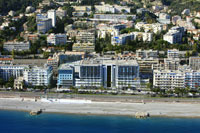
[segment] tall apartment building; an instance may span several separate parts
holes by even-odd
[[[58,71],[58,74],[57,87],[59,90],[62,90],[62,88],[65,89],[65,88],[69,88],[70,86],[74,86],[74,68],[64,64],[62,65],[61,65]]]
[[[52,26],[55,27],[56,25],[56,10],[49,10],[47,13],[48,19],[49,17],[52,21]]]
[[[30,42],[17,42],[13,41],[15,42],[5,42],[3,46],[4,49],[8,51],[13,51],[11,50],[20,51],[25,51],[30,49]]]
[[[192,70],[200,70],[200,57],[190,57],[189,60],[189,66],[190,66]]]
[[[51,81],[53,72],[53,68],[51,66],[45,65],[43,66],[45,67],[37,67],[37,66],[26,68],[23,73],[24,80],[26,85],[37,86],[47,86],[51,84]]]
[[[82,87],[80,86],[91,87],[93,88],[103,86],[107,88],[126,88],[130,87],[132,88],[136,88],[140,87],[139,68],[139,66],[135,60],[121,60],[101,59],[85,59],[87,60],[83,60],[76,62],[65,64],[63,65],[67,65],[73,68],[74,70],[73,82],[76,87]],[[70,74],[68,73],[66,72],[66,74]],[[72,77],[70,76],[69,76],[67,77]],[[62,66],[61,69],[62,71]]]
[[[47,43],[50,45],[65,45],[67,41],[67,37],[66,34],[57,34],[51,33],[53,34],[48,35],[47,39]]]
[[[37,23],[37,29],[38,33],[43,33],[43,34],[50,30],[52,27],[52,19],[46,18],[45,19],[39,20]]]
[[[6,81],[8,81],[10,77],[14,77],[15,78],[22,76],[25,69],[25,68],[29,67],[25,65],[0,65],[0,77]]]
[[[184,34],[184,29],[185,28],[181,27],[176,26],[178,27],[173,27],[163,36],[163,40],[164,40],[170,43],[171,44],[181,43],[183,34]]]

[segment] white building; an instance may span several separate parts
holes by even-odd
[[[43,66],[45,67],[38,67],[36,66],[31,68],[31,67],[28,68],[24,70],[23,74],[24,80],[26,85],[37,86],[47,86],[51,84],[51,81],[53,72],[53,68],[51,66],[45,65]]]
[[[171,23],[170,19],[170,15],[169,15],[165,13],[160,13],[159,16],[158,21],[163,24],[170,24]]]
[[[171,89],[180,88],[184,88],[188,87],[192,89],[198,89],[200,85],[200,72],[199,70],[197,71],[192,70],[186,66],[186,68],[177,70],[154,70],[153,77],[153,85],[154,87],[158,87],[162,89]]]
[[[184,33],[184,28],[182,27],[175,26],[177,27],[173,27],[163,36],[163,40],[164,40],[170,43],[170,44],[174,44],[179,43],[182,41],[182,37]]]
[[[140,49],[136,50],[136,57],[139,58],[158,58],[159,54],[160,53],[156,50],[149,49],[151,50],[145,50]]]
[[[11,50],[18,51],[26,51],[30,49],[30,42],[5,42],[3,46],[4,49],[8,51],[13,51]]]
[[[47,14],[48,18],[52,19],[52,26],[55,27],[56,25],[56,11],[54,10],[49,10]]]
[[[144,41],[148,41],[148,42],[152,41],[153,37],[153,34],[152,33],[138,32],[132,32],[128,34],[123,34],[116,36],[112,37],[111,40],[111,44],[114,45],[122,45],[126,44],[128,40],[136,40],[136,39]]]
[[[162,89],[167,89],[184,88],[185,86],[185,73],[181,71],[177,70],[174,71],[170,70],[154,70],[153,75],[153,85],[154,87],[158,87]]]
[[[65,34],[57,34],[51,33],[53,34],[48,35],[47,39],[47,43],[50,45],[65,45],[67,41],[67,35]]]
[[[159,33],[165,29],[164,26],[166,25],[158,23],[148,24],[144,22],[139,22],[135,25],[135,29],[142,30],[143,28],[145,32],[148,32]]]

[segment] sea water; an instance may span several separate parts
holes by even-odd
[[[40,115],[36,116],[30,116],[28,112],[12,111],[0,111],[0,133],[61,133],[118,133],[200,133],[200,119],[190,118],[167,118],[155,117],[144,119],[137,119],[133,117],[119,116],[106,116],[84,115],[74,115],[62,114],[44,113]]]

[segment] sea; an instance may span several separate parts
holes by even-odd
[[[64,114],[44,113],[40,115],[36,116],[30,116],[28,112],[12,111],[8,111],[2,110],[4,111],[0,111],[0,133],[200,133],[200,119],[196,118],[171,118],[153,117],[145,119],[137,119],[133,117],[123,116],[108,116],[86,115],[74,115]]]

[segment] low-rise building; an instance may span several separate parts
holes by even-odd
[[[72,49],[73,51],[80,52],[94,52],[95,51],[95,47],[94,43],[74,43]]]
[[[137,40],[148,41],[148,42],[152,41],[153,37],[153,34],[152,33],[138,32],[130,32],[132,33],[117,35],[119,36],[115,36],[111,38],[111,44],[114,45],[123,45],[127,43],[129,41],[139,39]]]
[[[24,81],[23,77],[19,77],[15,79],[14,82],[14,89],[19,89],[17,90],[24,89]]]
[[[94,14],[94,19],[92,20],[103,21],[123,21],[129,19],[127,18],[132,18],[132,20],[135,20],[136,19],[136,15],[131,15],[117,14]]]
[[[145,50],[140,49],[136,50],[136,58],[158,58],[159,54],[158,50],[154,50],[150,49],[151,50]]]
[[[149,32],[158,33],[162,32],[162,31],[167,29],[165,28],[166,26],[167,25],[158,23],[148,24],[144,22],[138,22],[135,26],[135,28],[140,30],[144,29],[145,32]]]
[[[2,58],[0,58],[0,64],[5,64],[6,65],[13,64],[13,59],[12,58],[4,57]]]
[[[5,42],[3,46],[4,49],[8,51],[14,51],[12,50],[17,51],[26,51],[30,49],[30,42],[18,42],[12,41],[14,42]]]

